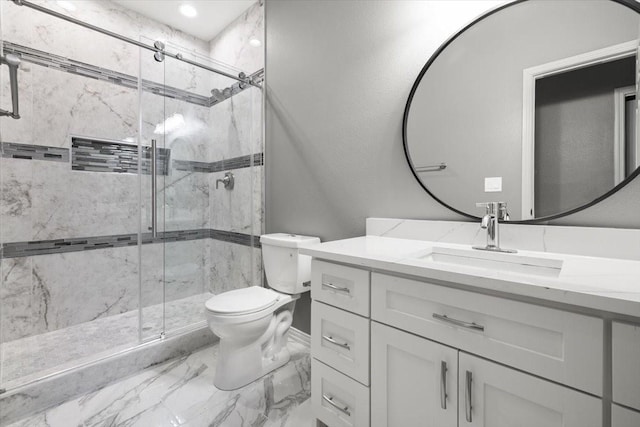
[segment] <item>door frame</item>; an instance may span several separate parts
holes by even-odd
[[[522,220],[535,219],[535,202],[534,198],[535,190],[534,172],[535,140],[535,94],[536,80],[548,76],[629,57],[636,55],[638,48],[638,40],[633,40],[622,43],[528,68],[523,70],[523,94],[522,145]]]

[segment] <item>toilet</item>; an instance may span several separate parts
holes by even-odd
[[[205,302],[205,310],[208,324],[213,333],[220,338],[217,366],[214,378],[214,385],[221,390],[231,390],[239,388],[257,379],[288,362],[290,355],[286,347],[288,330],[291,325],[294,305],[301,294],[310,290],[311,257],[297,253],[299,248],[319,243],[320,238],[282,233],[262,235],[260,239],[264,266],[267,282],[271,289],[255,286],[225,292],[214,296]]]

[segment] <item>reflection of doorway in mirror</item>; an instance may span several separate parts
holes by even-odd
[[[525,69],[523,85],[522,207],[523,219],[546,216],[568,211],[592,201],[620,182],[635,163],[628,162],[637,145],[624,143],[625,136],[635,139],[635,104],[629,114],[633,113],[630,121],[626,116],[625,99],[634,105],[636,75],[635,62],[637,42],[632,41]],[[622,104],[619,118],[615,115],[618,100],[614,93],[620,93]],[[615,147],[616,134],[620,136],[620,146]],[[631,91],[621,89],[631,85]]]
[[[637,138],[636,125],[637,104],[636,99],[636,87],[633,85],[625,87],[616,88],[614,92],[614,110],[615,108],[614,121],[615,130],[614,139],[614,177],[616,185],[620,183],[640,166],[640,162],[638,157],[640,154],[640,143]]]

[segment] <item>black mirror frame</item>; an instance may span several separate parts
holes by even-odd
[[[402,132],[403,146],[406,159],[413,175],[423,189],[434,199],[439,203],[449,209],[464,217],[475,220],[480,220],[481,218],[459,210],[449,205],[440,199],[428,189],[419,177],[414,167],[408,150],[407,131],[407,124],[410,107],[416,91],[423,77],[431,65],[448,46],[469,28],[486,18],[506,8],[528,1],[529,0],[514,0],[513,2],[502,5],[491,10],[472,21],[444,42],[429,59],[418,75],[411,89],[404,111]],[[606,193],[583,205],[560,213],[543,217],[525,220],[509,220],[508,222],[512,224],[532,224],[545,222],[567,216],[591,207],[613,195],[632,181],[640,174],[640,167],[637,167],[635,171]],[[640,14],[640,4],[634,0],[609,0],[627,7]]]

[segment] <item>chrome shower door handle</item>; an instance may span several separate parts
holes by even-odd
[[[151,158],[151,223],[152,238],[157,238],[157,154],[157,142],[154,138],[151,142],[151,150],[150,154]]]
[[[471,391],[472,383],[472,371],[466,371],[465,382],[465,417],[467,422],[472,423],[472,389]]]
[[[447,401],[446,378],[447,368],[447,364],[445,361],[441,361],[440,384],[440,392],[441,408],[446,411],[447,407],[446,402]]]
[[[16,54],[8,54],[3,57],[0,57],[0,63],[8,65],[9,71],[10,85],[12,101],[12,111],[0,110],[0,116],[8,116],[14,119],[20,119],[19,108],[18,80],[17,73],[21,60]]]

